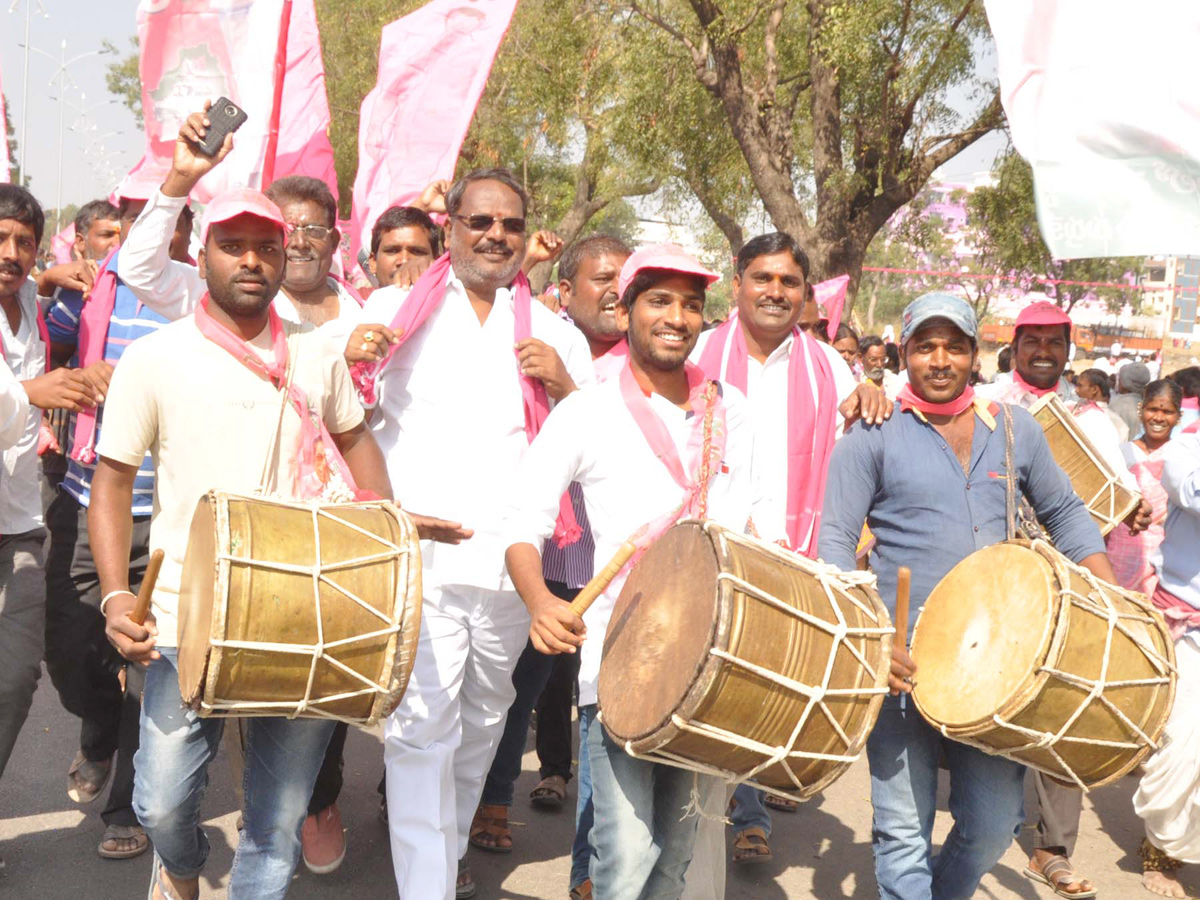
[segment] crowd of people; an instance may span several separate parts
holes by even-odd
[[[849,323],[831,323],[814,299],[805,249],[782,232],[753,237],[736,254],[730,315],[717,325],[705,319],[706,291],[719,277],[674,244],[631,248],[607,234],[582,237],[564,248],[553,234],[527,232],[527,195],[506,169],[484,169],[429,187],[413,205],[388,209],[374,224],[365,264],[373,283],[361,292],[340,275],[336,201],[322,181],[298,176],[214,197],[197,226],[187,197],[232,148],[232,136],[214,158],[198,151],[209,121],[198,111],[182,127],[165,181],[126,180],[116,198],[84,204],[75,220],[74,262],[37,267],[46,220],[26,189],[0,185],[0,430],[5,466],[0,478],[0,774],[28,713],[43,661],[64,708],[80,720],[79,747],[65,778],[70,799],[86,806],[105,796],[100,856],[129,860],[153,848],[152,899],[194,899],[210,848],[200,823],[203,792],[223,736],[240,775],[240,839],[227,889],[231,898],[283,898],[299,861],[320,875],[341,865],[347,841],[338,806],[348,725],[321,718],[204,718],[183,704],[177,675],[182,571],[195,504],[211,489],[313,501],[390,498],[410,515],[423,541],[423,618],[408,690],[383,727],[381,803],[400,898],[474,897],[469,852],[512,852],[509,811],[533,714],[541,770],[532,803],[560,809],[575,780],[576,815],[568,893],[571,899],[722,898],[727,868],[771,859],[771,814],[796,812],[796,801],[631,755],[604,729],[597,689],[605,637],[627,566],[581,618],[569,603],[631,534],[642,550],[679,520],[701,517],[847,571],[869,565],[892,612],[899,566],[911,566],[914,609],[957,562],[1008,535],[1013,518],[1000,485],[1010,476],[1058,550],[1099,578],[1153,598],[1175,638],[1180,684],[1162,748],[1147,760],[1133,804],[1145,822],[1144,885],[1159,895],[1184,897],[1174,870],[1200,858],[1200,821],[1192,804],[1200,773],[1195,701],[1200,690],[1200,367],[1160,373],[1122,353],[1074,375],[1071,318],[1050,302],[1026,306],[994,380],[982,379],[976,315],[968,302],[945,292],[915,297],[895,332],[860,337]],[[1065,897],[1095,897],[1093,883],[1072,865],[1083,793],[1010,760],[946,738],[918,714],[909,696],[918,665],[898,646],[879,718],[867,743],[878,893],[894,900],[969,898],[1024,823],[1023,781],[1035,779],[1040,824],[1025,874]],[[1105,540],[1027,408],[1056,393],[1106,462],[1143,501]],[[932,837],[939,766],[950,770],[953,829],[935,854]],[[152,550],[166,553],[144,623],[130,615]],[[557,279],[536,297],[525,272],[557,259]]]

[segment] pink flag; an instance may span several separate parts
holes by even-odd
[[[430,181],[452,178],[457,156],[500,43],[510,23],[517,0],[433,0],[416,11],[387,25],[382,33],[377,84],[364,100],[360,111],[359,166],[354,185],[351,240],[354,258],[369,240],[370,226],[390,204],[411,202]]]
[[[168,171],[176,135],[187,115],[202,108],[203,102],[225,96],[246,111],[249,117],[235,135],[235,148],[228,158],[198,185],[193,197],[203,203],[226,189],[241,187],[260,188],[274,110],[277,52],[285,5],[292,0],[140,0],[137,15],[138,34],[141,50],[140,68],[147,151],[134,171]]]
[[[72,250],[75,238],[75,230],[73,221],[51,238],[51,247],[57,264],[72,262]]]
[[[9,157],[7,135],[0,133],[0,183],[6,184],[11,182],[10,168],[11,162]],[[6,108],[2,85],[0,85],[0,129],[3,129],[7,120],[5,112]]]
[[[841,275],[834,278],[813,285],[815,299],[819,307],[823,310],[828,321],[828,334],[832,341],[841,321],[849,282],[849,275]]]

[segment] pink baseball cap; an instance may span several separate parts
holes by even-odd
[[[243,215],[249,215],[277,224],[286,236],[288,228],[279,207],[264,194],[252,189],[242,188],[227,191],[214,197],[205,209],[202,221],[200,239],[202,245],[206,243],[207,235],[212,225],[229,221]]]
[[[1019,314],[1015,323],[1015,330],[1024,326],[1061,325],[1072,326],[1072,320],[1062,309],[1053,303],[1046,301],[1037,301],[1026,306]]]
[[[720,275],[704,268],[697,260],[676,244],[664,243],[645,246],[638,249],[624,262],[618,278],[618,296],[623,297],[627,289],[639,272],[646,270],[661,270],[702,277],[708,286],[719,280]]]

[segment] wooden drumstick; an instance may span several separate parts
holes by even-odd
[[[136,604],[130,615],[131,620],[139,625],[143,625],[150,609],[152,593],[160,571],[165,555],[163,549],[156,549],[151,555],[139,588]]]
[[[570,605],[571,611],[581,617],[623,568],[637,549],[632,541],[626,541],[621,545],[605,567],[590,580],[580,591]]]
[[[907,629],[909,614],[911,570],[906,566],[899,566],[898,575],[894,626],[895,624],[894,648],[898,650],[906,650],[907,640]]]

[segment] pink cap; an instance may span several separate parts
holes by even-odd
[[[1046,301],[1037,301],[1025,307],[1019,314],[1015,323],[1015,328],[1018,329],[1024,326],[1047,325],[1062,325],[1071,326],[1072,322],[1069,316],[1059,307],[1053,303]]]
[[[242,188],[227,191],[214,197],[205,210],[202,222],[200,239],[202,245],[206,243],[207,235],[212,225],[226,222],[243,215],[249,215],[274,223],[286,234],[288,229],[280,209],[265,194],[252,189]]]
[[[699,262],[677,245],[665,243],[645,246],[637,250],[625,261],[618,278],[618,296],[623,297],[626,290],[640,271],[647,270],[661,270],[702,277],[708,286],[720,279],[720,275],[704,268]]]
[[[141,160],[122,180],[110,195],[110,202],[118,206],[121,200],[147,201],[154,197],[169,173],[169,167],[147,165],[145,160]]]

